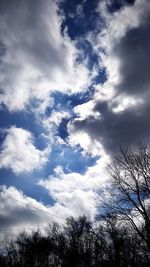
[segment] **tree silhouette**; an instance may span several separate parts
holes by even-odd
[[[105,206],[105,212],[109,214],[115,214],[118,218],[120,220],[129,227],[132,227],[132,231],[135,231],[145,243],[147,246],[148,251],[150,251],[150,152],[148,146],[142,145],[138,145],[137,147],[126,149],[127,150],[120,149],[120,153],[114,157],[112,162],[108,168],[109,174],[111,178],[111,186],[107,192],[103,202]]]

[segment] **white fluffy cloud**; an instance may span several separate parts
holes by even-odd
[[[13,126],[13,127],[10,128],[6,130],[7,134],[5,139],[2,144],[2,148],[0,154],[0,167],[6,168],[10,168],[15,174],[18,174],[22,172],[29,172],[37,168],[41,167],[46,163],[47,159],[47,155],[49,151],[49,149],[42,151],[38,149],[34,146],[34,140],[32,134],[28,131],[24,129]]]
[[[76,47],[75,42],[71,41],[67,34],[67,32],[61,33],[61,26],[63,19],[63,15],[60,14],[57,1],[46,0],[46,1],[25,0],[21,1],[17,0],[11,2],[7,0],[5,1],[1,1],[0,6],[2,13],[0,17],[0,23],[1,45],[6,49],[3,49],[4,53],[1,55],[0,76],[0,84],[1,90],[0,99],[0,103],[5,104],[10,111],[19,110],[23,109],[28,104],[30,100],[34,99],[45,102],[51,92],[56,90],[67,93],[74,93],[85,89],[87,84],[90,82],[90,74],[84,62],[78,64],[76,60],[79,51]]]
[[[39,182],[39,184],[48,190],[51,197],[55,200],[57,204],[52,208],[56,209],[58,205],[62,213],[64,209],[68,209],[72,215],[77,216],[84,214],[92,219],[96,213],[96,191],[103,188],[108,182],[108,177],[106,171],[106,166],[109,161],[109,157],[105,156],[100,158],[96,163],[95,166],[89,167],[84,174],[80,174],[75,172],[68,173],[64,173],[62,167],[58,166],[54,171],[54,175],[50,175],[47,180],[44,179]]]
[[[73,124],[77,121],[81,121],[85,119],[89,116],[94,116],[94,118],[100,118],[100,116],[99,112],[94,111],[95,100],[93,99],[83,104],[79,105],[74,108],[74,112],[75,112],[78,118],[68,124],[68,131],[69,135],[68,139],[68,143],[73,147],[79,144],[83,149],[84,150],[83,154],[90,154],[94,156],[98,156],[104,154],[103,148],[100,142],[95,139],[92,139],[89,134],[85,131],[80,130],[75,128]]]

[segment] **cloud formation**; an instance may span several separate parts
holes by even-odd
[[[150,77],[149,73],[150,61],[150,38],[149,34],[150,24],[150,14],[144,14],[144,16],[141,20],[141,24],[139,26],[129,30],[116,46],[114,49],[114,54],[121,59],[120,62],[119,72],[121,77],[120,82],[117,86],[117,88],[120,92],[124,92],[128,95],[140,96],[145,97],[145,94],[149,93],[150,85]]]
[[[68,209],[73,216],[79,216],[84,214],[91,219],[94,219],[96,212],[96,191],[101,189],[105,187],[108,182],[108,177],[106,173],[106,166],[109,161],[109,157],[106,156],[99,159],[94,166],[87,168],[84,174],[76,173],[78,172],[73,172],[65,173],[61,166],[57,166],[54,171],[54,174],[49,176],[48,179],[43,179],[38,183],[47,190],[52,198],[57,202],[53,207],[54,211],[57,207],[58,204],[62,214],[64,209]]]
[[[47,190],[54,202],[52,206],[46,206],[26,196],[14,187],[1,187],[2,191],[14,196],[27,204],[32,204],[62,217],[75,216],[85,214],[93,219],[96,212],[95,191],[99,190],[110,182],[105,172],[106,163],[110,160],[110,156],[121,146],[127,145],[136,141],[149,138],[150,132],[149,114],[150,110],[150,39],[149,35],[150,21],[150,0],[140,0],[132,1],[133,5],[126,5],[126,1],[122,1],[122,6],[111,12],[108,8],[112,1],[100,1],[97,8],[100,18],[100,23],[95,30],[84,35],[85,41],[77,33],[75,42],[69,36],[69,26],[63,30],[62,25],[65,13],[59,10],[59,1],[41,0],[35,1],[24,0],[4,1],[0,1],[0,31],[1,35],[0,52],[0,98],[1,108],[4,104],[10,112],[24,109],[29,105],[30,109],[36,113],[35,118],[41,127],[40,134],[44,136],[54,150],[52,156],[56,157],[53,164],[45,168],[38,184],[38,188],[42,187]],[[24,172],[31,172],[35,169],[44,166],[47,160],[49,149],[42,151],[36,147],[32,133],[24,129],[13,126],[6,130],[6,137],[1,145],[0,160],[0,168],[9,168],[17,175]],[[22,226],[28,222],[32,225],[45,223],[45,219],[34,213],[32,209],[13,203],[2,195],[0,195],[4,205],[0,204],[1,225],[7,224],[8,228],[12,225]],[[88,167],[84,173],[67,170],[68,158],[72,152],[65,159],[65,148],[78,149],[79,145],[83,148],[82,154],[92,161],[92,156],[100,156],[93,167]],[[107,76],[94,81],[92,76],[97,75],[98,70],[91,66],[101,66],[100,75]],[[82,16],[84,7],[77,5],[74,16]],[[89,54],[94,52],[90,70],[87,68]],[[65,139],[60,133],[63,122],[65,126]],[[84,49],[84,45],[78,50],[80,46],[84,41],[88,43],[88,47]],[[59,95],[54,93],[54,91],[59,91]],[[79,160],[73,164],[78,164]],[[65,98],[67,94],[71,95]]]
[[[63,15],[60,15],[57,2],[56,0],[36,1],[25,0],[21,1],[17,0],[13,1],[0,1],[0,8],[1,12],[0,17],[0,27],[1,41],[0,86],[1,90],[0,99],[0,103],[5,105],[10,111],[20,110],[24,109],[29,102],[34,99],[42,101],[46,100],[51,92],[56,90],[67,93],[80,92],[90,81],[89,72],[84,62],[80,63],[76,61],[79,51],[77,50],[75,42],[71,41],[66,31],[61,32],[61,24],[63,20]]]
[[[12,126],[12,127],[6,130],[7,135],[1,146],[0,159],[0,168],[9,168],[16,174],[18,174],[24,172],[30,172],[37,168],[39,168],[43,166],[47,161],[47,157],[49,150],[50,149],[47,149],[43,151],[40,150],[34,146],[34,140],[32,134],[28,131],[24,129],[15,127],[16,126]]]
[[[146,0],[143,1],[137,0],[133,6],[125,6],[120,10],[112,14],[108,12],[104,4],[100,4],[100,12],[104,15],[105,23],[105,27],[99,35],[96,42],[92,43],[100,54],[100,59],[106,69],[107,77],[107,81],[102,85],[97,85],[95,93],[92,100],[85,104],[76,107],[77,118],[73,122],[68,125],[68,130],[70,134],[70,139],[73,140],[76,136],[80,134],[81,138],[86,134],[88,138],[87,142],[93,144],[93,152],[96,148],[98,143],[103,147],[106,152],[110,154],[118,149],[120,145],[122,146],[149,139],[150,132],[149,119],[150,103],[150,77],[149,73],[150,65],[150,44],[149,35],[150,21],[150,2]],[[88,145],[79,141],[81,146],[88,151]],[[93,153],[90,147],[89,152]],[[101,148],[98,153],[101,154]],[[102,51],[104,48],[104,54]]]
[[[55,220],[59,219],[51,214],[51,210],[50,206],[46,206],[42,203],[37,201],[34,199],[23,194],[23,192],[18,190],[14,187],[13,186],[9,187],[4,186],[0,186],[0,228],[3,229],[4,234],[5,236],[5,231],[6,229],[8,235],[11,234],[16,234],[20,231],[24,230],[25,229],[30,232],[38,228],[44,230],[44,226],[48,226],[48,223],[54,220]],[[62,222],[60,217],[60,221]]]

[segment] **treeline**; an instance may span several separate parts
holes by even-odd
[[[0,260],[0,266],[19,267],[92,267],[96,267],[100,266],[104,267],[111,266],[117,267],[122,266],[130,266],[134,267],[143,266],[149,266],[149,259],[150,255],[146,245],[137,234],[130,229],[119,227],[116,218],[113,216],[99,222],[97,226],[94,227],[84,216],[77,219],[71,218],[67,219],[64,229],[56,224],[51,225],[46,235],[43,235],[38,231],[31,234],[23,233],[18,236],[17,240],[8,243],[4,254],[1,255]]]
[[[146,267],[150,266],[150,152],[147,146],[141,145],[137,148],[125,150],[121,150],[119,155],[115,156],[111,164],[108,168],[109,174],[111,178],[111,186],[98,193],[98,200],[100,205],[98,218],[93,224],[84,216],[77,219],[73,218],[68,218],[63,226],[53,223],[49,226],[44,234],[39,231],[32,232],[32,234],[24,233],[19,234],[16,239],[6,243],[4,248],[0,256],[0,266],[19,267],[105,267],[109,266],[116,267]]]

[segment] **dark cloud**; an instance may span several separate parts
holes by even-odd
[[[32,198],[28,198],[19,191],[14,187],[10,187],[0,186],[0,211],[1,209],[0,218],[0,228],[3,228],[5,234],[5,230],[8,230],[14,227],[17,229],[18,228],[22,229],[29,226],[34,227],[46,224],[49,218],[48,214],[39,211],[39,209],[47,211],[45,210],[48,208],[41,203],[36,201]]]
[[[13,206],[17,209],[15,210],[9,210],[9,214],[4,215],[0,216],[0,228],[7,228],[11,226],[12,227],[18,224],[20,225],[24,225],[28,223],[29,221],[32,224],[40,223],[40,216],[37,215],[36,212],[35,212],[30,209],[24,208],[25,207],[16,208],[15,205]]]
[[[132,29],[126,33],[126,34],[121,40],[118,45],[114,48],[114,52],[120,59],[120,70],[121,82],[118,84],[117,89],[128,94],[132,94],[133,95],[138,94],[142,94],[150,89],[150,16],[145,15],[145,18],[143,18],[142,24],[137,28]]]
[[[129,108],[125,111],[114,113],[109,107],[108,103],[104,102],[100,103],[96,103],[95,110],[101,114],[100,118],[96,118],[93,116],[86,118],[88,119],[74,121],[74,126],[77,131],[85,131],[91,136],[92,140],[97,139],[104,147],[109,153],[113,152],[121,146],[125,146],[138,141],[147,139],[150,135],[150,120],[149,122],[150,107],[148,106],[142,105],[135,108]]]
[[[110,154],[121,146],[125,146],[135,142],[138,142],[144,140],[148,141],[150,134],[150,116],[149,118],[150,110],[150,33],[149,35],[150,27],[150,16],[145,13],[145,17],[143,18],[139,27],[127,31],[124,37],[114,46],[112,51],[115,56],[119,59],[120,65],[119,73],[120,81],[115,88],[115,97],[107,102],[96,101],[93,111],[90,116],[82,120],[77,118],[73,123],[74,131],[84,131],[88,133],[92,140],[98,140]],[[113,108],[119,106],[118,99],[121,101],[127,97],[133,97],[136,105],[130,105],[121,111],[115,112]],[[99,118],[96,114],[99,113]]]

